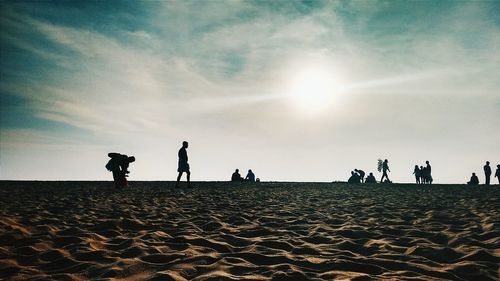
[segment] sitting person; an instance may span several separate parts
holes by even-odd
[[[251,171],[253,170],[249,169],[247,174],[245,178],[246,181],[255,182],[255,174]]]
[[[243,179],[239,173],[239,169],[236,169],[234,173],[232,174],[231,181],[243,181]]]
[[[353,171],[351,172],[351,176],[348,180],[348,183],[360,183],[361,181],[361,180],[358,174]]]
[[[369,174],[366,179],[365,182],[366,183],[376,183],[376,180],[373,174],[374,173],[369,173]]]
[[[472,175],[469,182],[466,183],[469,185],[477,185],[479,184],[479,180],[475,173],[472,173]]]

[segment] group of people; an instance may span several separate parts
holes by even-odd
[[[417,184],[432,184],[433,180],[431,173],[431,166],[429,162],[430,161],[426,161],[426,165],[425,167],[416,165],[415,166],[413,174],[415,175],[415,179]]]
[[[232,174],[231,179],[232,182],[244,181],[253,182],[259,182],[260,180],[258,177],[256,180],[255,174],[251,171],[253,170],[249,169],[245,178],[242,177],[239,172],[239,169],[236,169],[234,173]]]
[[[349,179],[348,178],[348,183],[376,183],[376,180],[373,174],[373,173],[370,172],[366,179],[364,178],[365,174],[366,173],[362,170],[358,169],[354,169],[354,171],[351,171],[351,175]]]
[[[377,183],[375,177],[371,171],[365,180],[364,176],[366,175],[364,171],[359,169],[354,169],[354,171],[351,171],[351,175],[348,180],[348,183]],[[392,183],[389,178],[388,176],[388,172],[390,172],[389,165],[388,166],[388,161],[386,158],[383,162],[380,158],[378,161],[378,171],[383,173],[380,182],[381,183]]]
[[[486,163],[483,168],[485,176],[485,185],[490,185],[490,180],[492,172],[489,161],[486,161]],[[475,173],[472,173],[472,175],[469,181],[469,182],[466,183],[469,185],[479,185],[479,179]],[[497,165],[497,167],[494,178],[496,176],[500,185],[500,165]]]
[[[105,166],[107,170],[112,172],[115,186],[117,188],[122,188],[127,186],[127,179],[129,172],[128,170],[129,164],[135,161],[135,157],[117,153],[108,153],[108,157],[111,158]],[[188,161],[187,149],[189,145],[185,140],[178,152],[178,174],[175,187],[178,187],[183,174],[186,173],[187,177],[187,184],[190,188],[190,168]],[[417,184],[431,184],[433,180],[431,173],[431,166],[428,160],[425,167],[416,165],[413,172]],[[359,169],[355,169],[351,173],[348,183],[375,183],[377,182],[372,172],[365,178],[365,172]],[[387,158],[383,162],[380,158],[378,161],[378,171],[382,173],[380,183],[391,183],[387,173],[390,172]],[[250,169],[244,179],[237,168],[231,177],[231,181],[247,181],[251,182],[260,181]],[[485,184],[489,186],[492,171],[488,160],[483,168],[485,176]],[[476,174],[472,173],[470,180],[467,185],[479,185],[479,180]],[[498,180],[500,185],[500,165],[497,165],[495,176]]]

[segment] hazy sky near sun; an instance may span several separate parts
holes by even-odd
[[[193,180],[228,180],[236,167],[245,172],[250,168],[263,180],[314,181],[346,180],[354,168],[376,173],[377,158],[389,158],[392,180],[411,183],[413,166],[431,161],[435,181],[442,183],[464,183],[474,171],[482,176],[483,161],[490,160],[494,169],[500,162],[500,1],[230,1],[100,1],[0,3],[0,94],[1,100],[0,179],[110,179],[112,175],[105,170],[108,151],[136,155],[137,161],[131,165],[131,180],[175,180],[177,164],[177,152],[183,140],[190,141],[189,154]]]

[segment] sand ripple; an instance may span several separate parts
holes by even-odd
[[[132,182],[129,190],[115,191],[108,182],[1,182],[0,195],[0,279],[19,280],[299,280],[343,279],[348,280],[500,280],[500,189],[496,187],[428,186],[399,185],[366,187],[337,184],[263,183],[259,185],[222,183],[196,183],[197,189],[172,189],[172,183],[148,182]]]

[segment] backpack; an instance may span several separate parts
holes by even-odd
[[[106,165],[105,164],[105,168],[109,171],[112,171],[115,165],[114,164],[114,159],[112,159],[114,158],[110,159]]]
[[[117,153],[108,153],[108,157],[110,157],[111,158],[105,166],[105,167],[108,171],[112,171],[117,169],[118,164],[117,162],[119,157],[122,156],[121,154]]]

